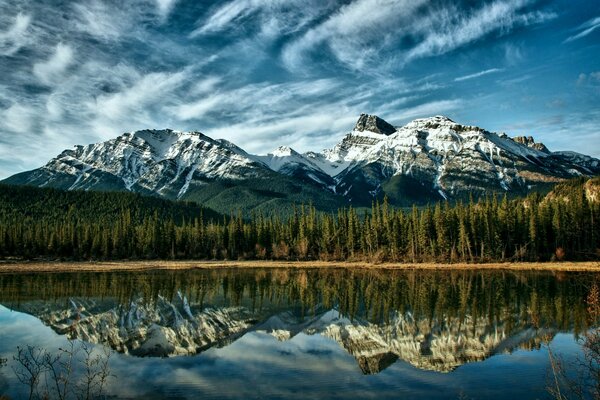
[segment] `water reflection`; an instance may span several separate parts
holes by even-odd
[[[257,270],[170,271],[142,273],[99,273],[20,275],[0,275],[0,302],[6,307],[33,315],[59,334],[93,343],[102,343],[121,353],[133,356],[156,357],[198,354],[211,348],[227,346],[249,333],[270,335],[280,341],[287,341],[299,335],[318,335],[336,342],[355,359],[363,374],[377,374],[400,359],[422,370],[449,372],[466,363],[483,360],[495,354],[511,352],[517,349],[535,349],[548,342],[560,331],[583,332],[587,327],[585,298],[596,275],[570,274],[456,271],[410,271],[329,269],[287,270],[263,269]]]

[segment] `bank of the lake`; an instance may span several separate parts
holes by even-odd
[[[411,264],[391,263],[305,261],[267,261],[263,260],[219,261],[168,261],[154,260],[152,261],[122,261],[82,262],[41,262],[37,261],[27,262],[20,262],[8,261],[0,262],[0,273],[6,273],[41,272],[45,273],[86,271],[90,272],[113,271],[181,270],[235,268],[332,268],[365,269],[422,270],[499,270],[532,271],[581,272],[600,272],[600,261],[576,262],[541,262],[537,263],[529,262],[481,263],[415,263]]]

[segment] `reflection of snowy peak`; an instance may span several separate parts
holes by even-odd
[[[146,304],[141,298],[131,302],[128,306],[118,305],[111,301],[86,300],[75,298],[69,300],[69,307],[64,309],[44,303],[30,303],[23,307],[22,311],[30,313],[59,333],[93,343],[104,343],[119,352],[140,356],[156,356],[193,355],[204,349],[230,341],[244,332],[252,323],[251,315],[246,309],[239,307],[212,309],[190,305],[185,297],[180,296],[172,302],[160,297],[154,303]]]
[[[186,297],[180,295],[172,301],[159,297],[154,303],[145,303],[140,297],[125,307],[110,300],[85,300],[78,298],[69,299],[65,308],[53,303],[32,301],[15,308],[34,315],[57,332],[92,343],[103,343],[117,351],[137,356],[160,356],[193,355],[211,347],[230,343],[250,331],[265,332],[280,340],[289,340],[300,333],[311,335],[318,334],[336,341],[355,358],[364,374],[378,373],[399,359],[421,369],[448,372],[468,362],[481,361],[497,353],[510,351],[517,347],[541,342],[543,337],[550,337],[554,332],[523,326],[511,332],[502,322],[490,327],[487,317],[471,318],[416,319],[409,313],[396,313],[388,323],[376,324],[356,319],[352,320],[334,310],[325,311],[311,317],[301,317],[290,311],[265,316],[254,313],[243,307],[211,308],[189,303]]]
[[[409,363],[418,368],[443,372],[448,372],[468,362],[481,361],[494,354],[509,351],[532,342],[540,343],[543,337],[554,333],[547,330],[536,330],[526,326],[515,333],[510,333],[502,323],[491,328],[488,324],[488,320],[485,316],[474,320],[470,316],[464,319],[452,318],[431,321],[427,319],[415,320],[410,313],[397,315],[387,324],[374,324],[357,320],[352,321],[335,310],[331,310],[316,317],[303,319],[298,319],[288,312],[273,316],[263,323],[251,328],[254,330],[267,332],[279,340],[288,340],[301,332],[307,334],[319,334],[334,340],[355,357],[362,371],[367,374],[378,373],[399,359]]]
[[[227,181],[226,186],[242,185],[247,179],[262,179],[268,182],[284,179],[313,188],[310,197],[318,194],[323,198],[336,194],[355,204],[370,205],[373,199],[387,195],[392,204],[402,205],[482,194],[486,192],[509,192],[523,194],[533,188],[573,177],[600,174],[600,160],[572,152],[552,152],[529,136],[510,138],[504,134],[493,133],[478,127],[459,124],[444,116],[417,119],[401,127],[394,127],[377,116],[361,114],[354,128],[335,146],[322,152],[299,153],[291,148],[283,146],[264,156],[251,155],[227,140],[215,140],[198,132],[177,132],[170,130],[147,130],[124,134],[112,140],[66,150],[43,167],[8,178],[7,183],[76,189],[113,190],[128,190],[174,198],[184,198],[210,182]],[[266,201],[291,191],[287,186],[280,192],[269,194],[269,182],[260,194]]]

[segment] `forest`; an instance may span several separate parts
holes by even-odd
[[[241,212],[234,210],[227,217],[192,203],[173,202],[129,193],[78,192],[0,185],[0,257],[23,259],[98,260],[160,259],[237,260],[242,259],[395,262],[469,262],[595,260],[599,258],[600,236],[598,190],[600,178],[589,179],[581,178],[559,184],[547,195],[533,193],[524,198],[509,199],[505,196],[493,195],[466,202],[445,202],[409,209],[395,209],[386,201],[373,203],[371,210],[360,212],[351,207],[341,208],[335,213],[321,213],[310,205],[297,205],[289,216],[255,214],[250,218],[243,218]]]

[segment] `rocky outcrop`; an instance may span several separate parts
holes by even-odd
[[[365,131],[386,135],[392,135],[396,130],[396,128],[382,119],[375,115],[369,115],[364,113],[360,115],[360,116],[354,128],[354,131],[362,132]]]
[[[550,152],[546,146],[542,143],[536,143],[533,137],[531,136],[517,136],[512,138],[512,140],[516,142],[545,153],[549,154]]]

